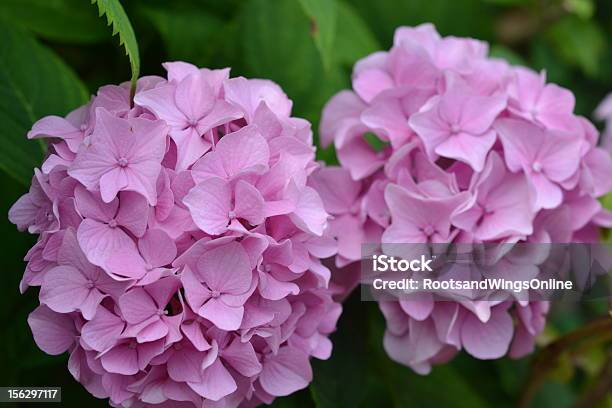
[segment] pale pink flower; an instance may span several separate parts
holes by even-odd
[[[319,190],[325,207],[333,216],[330,232],[338,239],[339,248],[335,263],[341,269],[332,280],[348,282],[343,288],[351,290],[362,254],[359,243],[382,244],[383,250],[394,251],[393,243],[504,243],[598,242],[598,227],[612,226],[612,216],[596,199],[612,190],[612,161],[608,152],[598,146],[598,132],[589,121],[574,114],[575,96],[568,90],[547,82],[544,74],[488,57],[488,44],[473,39],[440,36],[431,23],[412,27],[397,28],[391,50],[373,53],[354,64],[351,90],[342,90],[329,100],[321,117],[320,136],[324,147],[333,142],[341,168],[319,170],[309,183]],[[435,365],[446,362],[462,349],[478,358],[520,357],[534,350],[534,337],[543,329],[549,304],[544,302],[518,302],[512,297],[502,302],[435,302],[431,293],[421,294],[415,300],[380,301],[379,305],[388,325],[383,343],[390,357],[424,375]],[[597,114],[605,118],[612,103],[604,102]]]
[[[125,120],[112,116],[104,110],[97,111],[96,126],[88,142],[81,145],[74,161],[68,171],[69,175],[79,181],[89,189],[94,190],[99,189],[102,199],[107,203],[113,200],[119,191],[133,191],[142,194],[152,206],[156,204],[156,183],[161,167],[161,162],[166,150],[166,141],[167,127],[163,121],[153,121],[137,118]]]
[[[45,139],[50,147],[48,156],[33,178],[31,189],[10,209],[9,218],[20,228],[40,236],[26,256],[27,266],[19,289],[41,285],[40,305],[28,318],[37,346],[51,354],[69,353],[68,370],[94,397],[109,399],[109,405],[135,408],[155,406],[190,407],[253,406],[308,386],[313,377],[309,358],[328,359],[333,345],[329,339],[341,311],[330,271],[321,261],[336,254],[336,243],[328,229],[329,215],[309,179],[317,167],[309,122],[291,116],[291,102],[277,84],[265,80],[229,79],[229,69],[216,70],[200,69],[183,61],[164,64],[169,76],[140,78],[132,105],[129,84],[103,86],[89,103],[63,118],[47,116],[35,124],[28,137]]]

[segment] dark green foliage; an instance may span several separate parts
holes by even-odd
[[[5,218],[11,204],[26,191],[35,166],[41,162],[44,145],[25,138],[33,122],[48,114],[64,115],[81,104],[103,84],[129,81],[132,76],[163,74],[161,61],[184,60],[212,68],[232,66],[232,74],[271,79],[279,83],[294,102],[294,114],[312,120],[316,141],[321,110],[328,99],[337,91],[350,86],[351,65],[367,54],[390,46],[396,26],[433,22],[442,34],[476,37],[490,42],[493,56],[547,71],[548,78],[572,90],[577,98],[577,112],[588,117],[605,94],[612,90],[612,1],[608,0],[126,0],[99,0],[93,6],[86,0],[1,0],[0,5],[0,184],[2,294],[0,298],[0,385],[62,385],[65,407],[107,406],[89,395],[67,372],[67,357],[48,357],[35,346],[25,319],[38,303],[36,288],[20,296],[18,286],[24,267],[23,257],[35,239],[17,231]],[[530,359],[479,361],[461,353],[449,364],[435,367],[429,376],[420,376],[388,359],[382,347],[384,321],[375,303],[361,301],[355,292],[345,305],[338,330],[332,337],[335,352],[328,361],[313,361],[314,381],[309,389],[275,401],[274,406],[283,408],[320,407],[511,407],[516,405],[529,371]],[[566,407],[579,400],[593,382],[606,356],[603,346],[564,356],[533,401],[537,407]],[[605,302],[562,305],[553,314],[543,339],[548,341],[574,330],[607,311]],[[331,164],[336,163],[334,148],[319,149],[317,157]],[[367,139],[379,149],[385,146],[372,134]],[[119,32],[120,47],[112,33]],[[106,27],[107,17],[114,29]],[[98,17],[98,6],[105,16]]]

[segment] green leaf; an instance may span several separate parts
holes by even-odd
[[[564,408],[572,406],[576,400],[576,396],[574,391],[569,386],[552,381],[545,383],[536,395],[532,403],[531,407],[547,407]]]
[[[565,0],[564,6],[571,12],[580,18],[584,19],[588,19],[592,17],[595,10],[595,6],[592,0]]]
[[[371,148],[375,151],[378,152],[382,151],[386,147],[390,145],[388,142],[383,141],[375,134],[371,132],[366,132],[363,136],[366,141]]]
[[[108,25],[112,25],[113,29],[112,36],[119,34],[120,45],[123,45],[130,62],[132,74],[131,79],[131,99],[135,92],[137,82],[140,70],[140,60],[138,46],[134,31],[128,17],[119,0],[91,0],[92,4],[97,3],[100,17],[106,15]]]
[[[600,65],[600,60],[605,50],[606,44],[606,36],[595,22],[582,20],[575,17],[568,16],[559,21],[548,30],[547,37],[557,53],[559,57],[569,64],[577,66],[587,75],[593,77],[599,73]]]
[[[22,29],[0,22],[0,99],[0,168],[25,185],[29,184],[33,167],[39,165],[43,152],[40,143],[26,140],[26,134],[34,122],[43,116],[53,114],[62,115],[82,104],[87,100],[88,94],[87,90],[71,69],[67,66],[51,51],[38,43]]]
[[[495,4],[499,5],[508,6],[526,4],[533,2],[533,0],[483,0],[483,2]]]
[[[334,38],[336,31],[337,5],[335,0],[299,0],[299,2],[310,19],[310,31],[321,56],[325,70],[331,69],[334,50]]]
[[[493,5],[485,3],[480,0],[457,0],[453,1],[445,0],[352,0],[351,2],[357,11],[370,27],[385,48],[389,47],[392,43],[394,31],[399,26],[412,26],[425,23],[433,23],[442,35],[467,36],[484,40],[489,40],[493,38],[494,11]]]
[[[543,37],[536,37],[531,41],[530,48],[530,59],[532,62],[532,67],[537,70],[546,70],[547,81],[559,84],[571,84],[572,80],[572,71],[571,67],[561,61],[553,49],[552,50]]]
[[[215,41],[223,28],[223,22],[216,17],[205,12],[200,8],[178,9],[163,9],[144,5],[141,10],[144,15],[148,17],[160,34],[170,60],[181,60],[190,62],[202,67],[210,64],[217,45],[223,42]]]
[[[245,65],[245,75],[252,77],[267,78],[279,84],[294,103],[294,116],[304,117],[312,121],[315,130],[323,106],[332,95],[339,90],[348,86],[347,78],[336,65],[329,71],[324,70],[315,45],[310,36],[309,20],[296,0],[251,0],[244,4],[240,21],[241,37],[240,42],[243,48],[242,60]]]
[[[343,313],[340,318],[337,331],[330,336],[333,344],[332,356],[327,360],[312,360],[314,372],[313,381],[310,387],[311,393],[317,408],[356,407],[362,403],[366,396],[369,374],[367,352],[367,340],[363,334],[366,333],[365,322],[363,318],[363,304],[360,300],[358,290],[343,304]]]
[[[312,408],[314,404],[308,389],[304,389],[299,391],[295,392],[288,396],[279,397],[275,398],[269,408]]]
[[[528,65],[524,59],[521,56],[511,49],[503,45],[496,44],[491,47],[490,54],[491,57],[505,59],[509,64],[516,65],[526,66]]]
[[[40,36],[54,41],[74,43],[92,43],[106,39],[106,29],[97,16],[95,11],[86,2],[79,0],[1,0],[0,5],[0,14],[8,21],[26,28]]]
[[[393,406],[400,407],[410,407],[433,408],[444,407],[467,408],[483,408],[491,406],[481,395],[481,385],[473,386],[467,380],[466,375],[477,375],[477,373],[466,374],[463,370],[459,369],[454,362],[434,366],[429,374],[425,376],[417,374],[412,370],[391,360],[382,347],[385,327],[385,322],[380,311],[370,307],[368,311],[370,349],[368,354],[373,363],[368,369],[368,375],[380,376],[387,388],[386,393],[393,401]],[[361,302],[365,304],[376,304],[369,302]],[[355,332],[354,336],[362,335]],[[499,401],[495,401],[499,405]]]
[[[380,45],[369,28],[352,6],[343,1],[338,2],[337,30],[335,38],[334,52],[335,59],[340,63],[345,64],[352,69],[352,65],[359,59],[381,49]]]

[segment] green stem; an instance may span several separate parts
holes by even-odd
[[[518,404],[519,408],[529,408],[533,398],[546,379],[549,372],[557,365],[559,357],[564,353],[580,345],[588,344],[592,346],[612,339],[612,320],[609,316],[594,321],[582,327],[559,338],[544,348],[536,357],[533,362],[530,375]]]

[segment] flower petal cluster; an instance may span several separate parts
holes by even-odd
[[[612,161],[609,153],[597,146],[598,132],[587,120],[574,114],[574,95],[566,89],[547,82],[544,74],[488,57],[488,44],[469,38],[441,37],[431,24],[396,29],[392,49],[374,53],[355,63],[351,89],[338,92],[324,108],[320,131],[323,145],[334,144],[341,167],[320,169],[310,182],[320,193],[327,209],[334,217],[329,226],[338,240],[337,266],[350,266],[360,259],[360,243],[489,243],[598,241],[598,227],[612,225],[612,219],[596,199],[612,190]],[[384,345],[391,358],[426,374],[433,364],[445,362],[462,348],[477,358],[490,359],[506,355],[519,356],[532,351],[534,336],[543,329],[548,304],[509,299],[502,302],[435,302],[427,293],[421,299],[379,303],[387,322]]]
[[[40,236],[26,256],[27,267],[20,285],[23,292],[30,286],[40,286],[40,305],[27,319],[39,348],[50,354],[70,353],[68,369],[95,397],[110,398],[111,406],[234,407],[243,404],[270,403],[275,397],[288,395],[307,386],[313,378],[309,357],[328,359],[332,346],[328,336],[334,329],[342,307],[332,296],[337,292],[330,281],[331,272],[320,261],[337,253],[335,240],[327,234],[329,216],[318,193],[307,182],[316,168],[310,123],[291,116],[292,103],[277,85],[269,81],[229,77],[229,69],[207,70],[182,62],[164,63],[168,77],[141,77],[131,105],[128,85],[102,87],[89,103],[64,117],[48,116],[35,123],[27,137],[46,139],[49,147],[45,162],[35,172],[30,191],[16,202],[8,216],[18,228]]]

